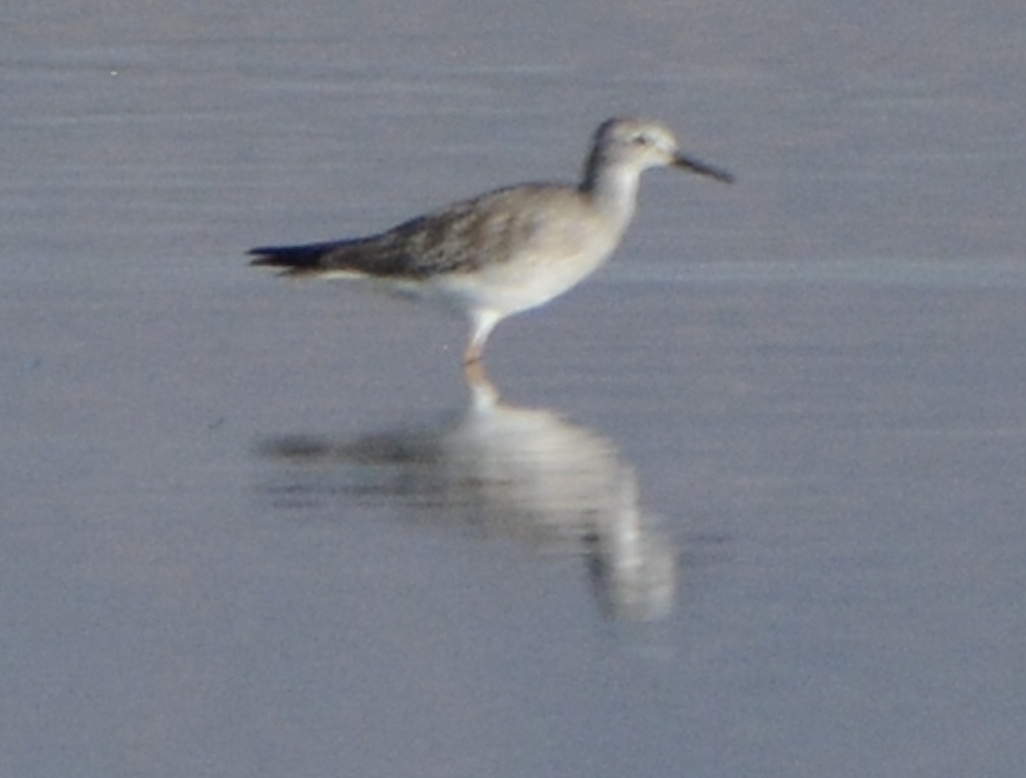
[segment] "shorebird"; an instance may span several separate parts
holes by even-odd
[[[253,265],[281,268],[286,276],[371,279],[401,293],[436,299],[468,317],[471,333],[464,354],[464,365],[480,361],[488,336],[502,319],[545,303],[569,290],[601,266],[618,246],[635,211],[641,172],[654,167],[674,167],[728,183],[734,180],[731,174],[681,153],[673,133],[661,122],[631,118],[611,118],[597,127],[579,184],[531,183],[501,188],[409,220],[381,233],[366,237],[290,246],[267,246],[250,249]]]

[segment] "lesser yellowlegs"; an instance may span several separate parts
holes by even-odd
[[[489,334],[501,319],[543,304],[572,288],[606,261],[618,245],[635,211],[640,174],[653,167],[675,167],[730,183],[732,175],[681,153],[673,133],[661,122],[614,117],[597,128],[580,184],[532,183],[498,189],[405,222],[389,230],[367,237],[291,246],[270,246],[251,249],[254,265],[282,268],[285,275],[374,279],[395,290],[436,299],[467,315],[472,332],[463,356],[467,365],[480,359]]]

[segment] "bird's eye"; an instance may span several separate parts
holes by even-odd
[[[631,137],[631,142],[635,145],[641,146],[652,145],[652,140],[647,134],[639,133]]]

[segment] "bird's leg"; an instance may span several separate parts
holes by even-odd
[[[469,365],[482,359],[485,345],[488,337],[502,316],[490,309],[477,309],[470,312],[471,332],[471,337],[464,353],[464,365]]]
[[[481,362],[483,354],[483,349],[481,345],[473,341],[471,341],[466,348],[463,355],[463,363],[465,368],[469,369],[473,366]]]
[[[464,376],[471,393],[473,405],[480,410],[494,407],[499,399],[499,393],[497,389],[487,376],[482,360],[478,359],[464,364]]]

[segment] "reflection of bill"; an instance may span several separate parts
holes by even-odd
[[[292,501],[339,493],[415,510],[418,520],[475,525],[489,534],[517,537],[542,548],[578,553],[585,558],[602,612],[615,619],[651,620],[666,616],[673,607],[678,552],[658,521],[638,508],[636,478],[609,441],[544,409],[517,408],[499,402],[497,393],[478,367],[467,372],[474,402],[459,419],[431,425],[420,424],[343,440],[297,436],[274,438],[261,444],[262,453],[297,466],[284,471],[287,481],[272,488]]]

